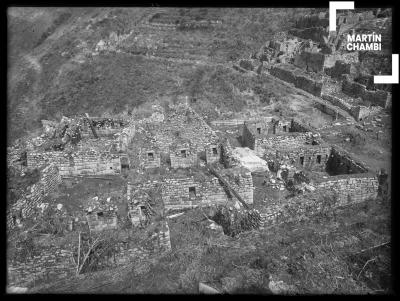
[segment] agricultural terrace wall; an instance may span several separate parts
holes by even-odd
[[[41,176],[38,182],[29,187],[28,188],[25,195],[14,203],[10,209],[7,215],[7,225],[9,229],[15,227],[13,217],[17,218],[28,218],[34,214],[38,206],[49,193],[56,190],[57,186],[61,183],[61,179],[58,168],[53,163],[44,168],[41,172]]]
[[[89,151],[80,151],[70,154],[58,151],[38,152],[27,152],[27,164],[29,168],[36,168],[52,162],[58,167],[60,175],[63,176],[92,175],[112,175],[121,173],[121,166],[120,157],[127,155],[115,154],[107,152],[100,152],[88,150]]]
[[[327,15],[323,13],[321,14],[309,15],[303,16],[296,20],[296,23],[295,27],[297,28],[301,28],[320,27],[325,27],[329,26],[329,18],[324,15]]]
[[[390,93],[386,91],[380,90],[373,91],[367,90],[366,86],[357,82],[352,81],[348,75],[344,75],[342,83],[342,91],[346,94],[352,97],[356,98],[360,97],[364,101],[376,105],[378,105],[384,108],[387,107],[388,102]]]
[[[198,177],[172,178],[166,179],[162,194],[165,207],[168,210],[175,209],[190,208],[200,206],[216,204],[224,204],[230,201],[224,188],[216,177],[206,177],[203,175],[204,178]],[[251,174],[250,172],[240,174],[236,174],[230,177],[225,174],[221,174],[224,178],[239,194],[245,201],[246,203],[251,204],[253,203],[253,186]],[[235,198],[232,194],[232,198],[235,199]]]
[[[377,196],[378,182],[376,178],[371,176],[353,175],[345,177],[331,177],[326,180],[316,184],[317,191],[313,193],[304,194],[288,199],[286,203],[275,204],[271,205],[264,209],[262,214],[264,227],[274,224],[308,219],[313,215],[322,211],[327,208],[328,210],[333,208],[362,202],[370,198],[374,198]],[[327,202],[326,199],[332,197],[334,203]],[[322,198],[323,194],[327,198]]]
[[[355,105],[355,106],[350,104],[344,100],[336,96],[327,94],[322,94],[322,98],[328,101],[334,105],[346,111],[358,121],[359,121],[369,116],[372,116],[376,114],[380,111],[381,111],[381,107],[377,106],[365,107],[366,106]]]
[[[310,93],[316,96],[320,96],[321,94],[323,84],[322,80],[312,78],[308,75],[304,73],[299,69],[293,66],[286,64],[277,64],[271,68],[270,73],[274,76],[280,79],[293,84],[298,88]]]
[[[55,246],[51,246],[44,249],[40,250],[40,254],[34,255],[23,260],[8,260],[8,286],[21,286],[25,287],[30,286],[39,281],[59,280],[73,275],[77,269],[73,259],[71,251],[61,249]]]

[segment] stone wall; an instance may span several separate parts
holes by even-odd
[[[97,212],[92,212],[87,214],[86,217],[90,231],[100,231],[112,229],[117,229],[118,226],[117,221],[118,223],[117,213],[114,211],[99,211]]]
[[[373,91],[371,90],[367,90],[366,86],[360,83],[351,80],[348,75],[344,75],[342,83],[342,91],[346,94],[352,97],[356,98],[360,97],[364,101],[376,105],[386,108],[390,93],[386,91],[380,90]]]
[[[145,169],[153,168],[157,168],[161,166],[161,160],[160,153],[157,151],[153,149],[141,149],[140,151],[139,158],[140,166]]]
[[[307,125],[298,120],[294,119],[291,120],[290,128],[289,132],[304,132],[302,133],[311,132],[316,132],[316,129],[310,125]]]
[[[304,73],[299,69],[295,67],[291,66],[287,64],[279,64],[272,67],[270,71],[271,75],[272,75],[285,81],[293,84],[297,87],[314,95],[319,96],[321,95],[323,84],[322,80],[317,78],[312,78],[308,75]]]
[[[76,266],[73,260],[73,256],[71,251],[61,249],[55,246],[52,246],[40,251],[40,254],[28,258],[24,261],[8,261],[8,284],[9,286],[13,285],[26,287],[32,285],[36,282],[41,280],[46,281],[52,281],[61,279],[72,275],[76,270]]]
[[[286,69],[282,66],[278,65],[276,65],[272,67],[270,71],[270,74],[276,77],[289,83],[295,84],[296,80],[296,78],[293,72],[293,70]]]
[[[361,202],[369,198],[376,198],[378,190],[378,182],[377,178],[370,175],[360,174],[352,174],[351,176],[343,175],[329,177],[328,179],[320,179],[319,183],[316,183],[316,188],[321,191],[334,191],[338,199],[339,205],[345,205],[348,203],[356,203]]]
[[[313,27],[301,29],[297,28],[291,29],[287,32],[290,34],[300,38],[308,40],[309,39],[319,43],[324,43],[325,41],[328,37],[328,32],[325,27],[317,26],[319,27]]]
[[[120,154],[102,153],[94,151],[80,151],[70,154],[64,152],[56,151],[40,152],[34,151],[27,153],[27,164],[29,168],[37,168],[46,164],[53,163],[58,167],[61,176],[93,175],[109,175],[120,174],[121,170]]]
[[[364,173],[368,173],[368,167],[361,163],[354,160],[349,153],[344,150],[340,148],[340,150],[337,146],[333,146],[329,159],[327,163],[327,171],[332,175],[355,174]]]
[[[294,149],[302,146],[305,144],[307,137],[307,133],[292,133],[294,134],[280,135],[268,137],[263,137],[256,139],[254,149],[258,156],[263,156],[267,149],[271,150],[278,149]]]
[[[194,166],[196,166],[198,163],[197,153],[196,149],[192,148],[187,144],[182,144],[180,147],[176,146],[170,149],[170,157],[171,167],[174,168],[186,168]]]
[[[242,142],[243,146],[248,147],[251,149],[255,150],[255,145],[256,137],[253,131],[250,130],[249,126],[245,123],[243,127],[242,138]]]
[[[94,137],[93,133],[89,124],[89,121],[90,120],[95,129],[96,133],[99,137],[105,137],[114,135],[121,132],[127,124],[127,120],[119,120],[110,118],[94,117],[89,117],[89,120],[86,117],[82,119],[81,134],[82,138]]]
[[[289,164],[297,164],[309,170],[313,170],[324,171],[327,161],[329,157],[331,148],[326,145],[318,145],[306,144],[308,138],[311,132],[304,132],[311,129],[300,123],[294,120],[292,122],[291,131],[297,131],[294,133],[290,133],[266,137],[255,135],[253,131],[245,124],[242,137],[244,145],[254,150],[258,157],[265,157],[272,159],[278,159],[282,162]]]
[[[299,88],[316,96],[320,96],[322,90],[323,82],[319,80],[313,79],[305,75],[296,75],[295,87]]]
[[[349,113],[349,114],[355,118],[355,120],[359,121],[369,116],[372,116],[376,114],[382,110],[382,108],[378,106],[371,106],[369,107],[357,105],[353,105],[338,96],[326,94],[322,94],[322,98],[328,101],[334,105]]]
[[[118,150],[123,151],[121,152],[126,152],[129,146],[132,141],[136,131],[135,130],[135,126],[136,125],[132,124],[122,130],[122,132],[118,133],[118,139],[117,137],[118,143]]]
[[[326,180],[322,181],[316,185],[316,193],[310,193],[299,195],[277,204],[272,204],[265,208],[261,214],[263,221],[263,225],[267,226],[279,223],[310,219],[309,218],[313,215],[322,211],[326,208],[330,210],[336,207],[349,205],[365,201],[370,198],[376,198],[378,189],[378,182],[375,177],[369,176],[352,175],[351,177],[330,177]],[[326,198],[334,199],[334,203],[327,202]]]
[[[224,204],[229,201],[229,199],[224,188],[216,177],[207,177],[203,175],[204,178],[188,177],[166,179],[162,194],[164,203],[166,210],[186,208],[190,208],[199,206],[215,204]],[[253,203],[253,186],[251,174],[250,172],[235,175],[233,180],[221,172],[222,175],[228,182],[239,194],[245,201],[245,202],[250,204]],[[232,196],[234,200],[236,198]]]
[[[317,72],[323,71],[325,59],[325,55],[321,53],[317,52],[302,51],[299,55],[296,56],[294,61],[294,65],[300,68],[304,69],[308,71]]]
[[[262,141],[258,141],[257,154],[260,156],[264,156],[269,159],[274,160],[278,159],[281,163],[300,166],[308,170],[319,171],[324,171],[331,151],[331,147],[324,145],[317,145],[305,144],[305,137],[301,136],[300,137],[286,136],[281,137],[272,137],[268,139],[262,139]]]
[[[218,137],[208,124],[189,106],[183,103],[174,106],[168,109],[167,115],[163,123],[162,123],[153,130],[154,139],[161,152],[168,153],[171,145],[173,145],[177,138],[183,140],[190,141],[191,146],[198,152],[202,152],[207,145],[214,144],[218,141]]]
[[[347,63],[343,61],[339,60],[337,60],[334,66],[330,68],[325,68],[325,70],[324,70],[326,74],[334,78],[342,78],[340,77],[344,74],[350,74],[351,72],[351,67],[352,67],[351,63]]]
[[[325,27],[329,26],[329,18],[323,14],[322,15],[316,14],[314,15],[309,15],[303,16],[297,19],[296,22],[295,27],[297,28],[301,28],[320,27]]]
[[[9,229],[14,227],[14,219],[28,218],[34,214],[38,206],[47,195],[51,192],[57,189],[57,186],[61,183],[61,179],[58,168],[53,164],[51,164],[43,169],[41,172],[41,177],[39,181],[33,185],[28,188],[25,195],[14,203],[10,209],[7,215],[7,225]]]
[[[218,144],[214,144],[216,145],[208,145],[205,149],[206,163],[209,164],[216,162],[219,162],[221,157],[221,146]]]
[[[122,242],[117,245],[117,252],[113,259],[113,263],[117,265],[123,265],[127,264],[132,261],[138,259],[142,260],[147,258],[153,254],[161,254],[167,252],[171,250],[170,233],[169,227],[167,221],[160,221],[158,232],[153,233],[150,237],[147,238],[148,242],[145,246],[132,245],[130,241]]]

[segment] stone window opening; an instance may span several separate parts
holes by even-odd
[[[182,157],[185,158],[187,157],[186,150],[181,150],[180,152]]]
[[[103,217],[104,216],[103,212],[98,212],[97,215],[99,217]]]
[[[217,148],[213,147],[212,150],[213,155],[217,155],[218,153]]]
[[[154,159],[154,154],[151,152],[150,151],[147,155],[149,161],[153,161]]]
[[[196,188],[194,187],[189,187],[189,197],[192,198],[196,197]]]
[[[317,155],[317,163],[320,164],[321,164],[321,155]]]
[[[72,167],[76,164],[74,164],[74,159],[71,155],[71,157],[69,157],[69,166]]]
[[[302,155],[300,158],[300,164],[303,165],[304,165],[304,158]]]
[[[257,128],[257,133],[260,134],[261,134],[261,128]]]
[[[287,125],[283,126],[283,131],[286,132],[287,132],[287,126],[285,126]]]

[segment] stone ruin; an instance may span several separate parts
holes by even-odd
[[[149,233],[150,250],[127,241],[118,243],[116,258],[105,266],[125,264],[134,257],[141,258],[171,249],[168,225],[164,218],[166,213],[198,207],[227,206],[242,210],[255,205],[255,198],[262,194],[268,204],[261,211],[262,222],[264,226],[285,221],[299,219],[322,210],[323,202],[317,194],[333,195],[335,206],[342,206],[377,197],[379,188],[383,186],[367,166],[354,160],[351,155],[336,146],[330,146],[322,140],[316,129],[295,119],[287,120],[275,117],[269,117],[247,120],[233,120],[223,124],[242,124],[241,148],[232,149],[228,139],[221,139],[211,127],[185,102],[158,109],[152,116],[138,121],[114,119],[65,119],[60,123],[43,121],[44,135],[24,150],[27,156],[19,164],[41,169],[42,178],[31,189],[31,194],[23,197],[14,204],[7,216],[8,228],[19,227],[21,220],[30,218],[43,202],[43,198],[62,182],[74,177],[112,176],[117,177],[128,175],[126,198],[105,195],[89,198],[82,215],[71,220],[84,219],[89,233],[97,234],[109,231],[117,231],[128,221],[132,231],[153,227],[156,215],[163,220],[161,230]],[[72,264],[63,262],[62,276],[72,271]],[[11,268],[20,273],[25,265],[21,263],[13,263]],[[9,160],[9,164],[16,164],[21,156],[16,152]],[[28,264],[41,266],[47,259],[38,258]],[[48,270],[59,270],[58,265],[50,264]],[[335,64],[335,68],[341,69],[349,70],[343,65]],[[74,230],[74,220],[69,230]],[[256,178],[261,176],[261,185]]]
[[[364,25],[369,33],[373,31],[362,21],[369,20],[375,24],[376,32],[382,32],[382,40],[388,40],[387,26],[379,25],[377,11],[367,11],[338,13],[337,18],[338,30],[334,33],[329,31],[329,21],[325,12],[300,17],[297,21],[295,26],[292,30],[275,35],[273,39],[266,42],[254,56],[253,65],[257,65],[258,60],[261,64],[263,70],[259,73],[266,72],[284,81],[292,84],[296,87],[328,101],[333,108],[336,106],[345,111],[357,121],[361,120],[366,117],[375,115],[379,111],[378,107],[387,109],[391,109],[391,93],[385,85],[371,85],[371,78],[380,72],[384,74],[390,74],[390,60],[389,55],[379,55],[369,52],[361,53],[347,51],[344,47],[347,33],[356,30],[362,30]],[[318,105],[322,111],[333,116],[338,115],[339,110],[331,109],[325,105]],[[334,82],[336,86],[333,90],[330,85]],[[364,73],[359,73],[362,68]]]

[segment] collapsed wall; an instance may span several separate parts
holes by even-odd
[[[41,172],[41,176],[39,181],[33,185],[28,188],[25,195],[24,195],[15,203],[12,206],[8,211],[7,218],[7,225],[9,229],[14,228],[16,219],[22,219],[28,218],[34,214],[40,204],[47,195],[53,191],[56,190],[57,186],[61,183],[61,179],[59,171],[56,165],[52,164],[44,168]]]

